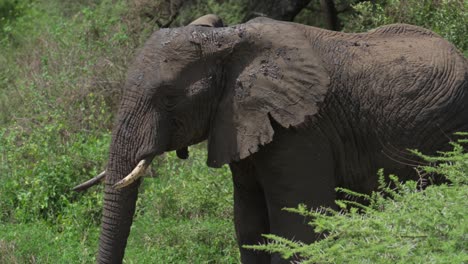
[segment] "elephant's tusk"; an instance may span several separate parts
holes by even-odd
[[[143,175],[149,166],[150,162],[144,159],[139,162],[130,174],[115,184],[114,183],[113,188],[118,189],[120,189],[129,185],[134,182]]]
[[[93,178],[87,181],[76,186],[71,190],[75,191],[84,191],[93,186],[103,181],[105,177],[106,173],[106,171],[104,171],[100,173],[100,174]]]

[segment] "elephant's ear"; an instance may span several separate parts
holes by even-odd
[[[198,18],[190,23],[189,25],[203,26],[208,27],[224,27],[224,24],[222,20],[219,16],[212,14],[208,14]]]
[[[234,49],[231,59],[225,70],[227,76],[224,91],[213,120],[208,140],[208,165],[212,167],[219,167],[232,161],[242,159],[258,151],[259,147],[272,141],[274,132],[271,123],[271,118],[285,128],[297,126],[304,122],[307,116],[312,116],[318,113],[329,87],[329,76],[319,56],[315,53],[309,38],[305,34],[305,27],[291,23],[275,22],[271,21],[267,23],[249,23],[238,28],[238,34],[246,41]]]

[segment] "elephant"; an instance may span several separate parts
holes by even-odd
[[[188,146],[207,140],[207,166],[218,168],[227,164],[232,172],[234,195],[234,223],[242,263],[283,263],[279,256],[245,249],[241,245],[262,243],[262,234],[269,233],[309,243],[319,238],[300,216],[286,212],[282,208],[306,204],[309,208],[335,207],[336,187],[343,187],[368,194],[378,187],[377,170],[383,167],[387,173],[396,173],[402,180],[416,179],[415,165],[406,154],[408,149],[417,149],[426,153],[433,153],[445,146],[454,132],[468,130],[468,63],[461,53],[450,43],[431,31],[407,24],[391,24],[363,33],[336,32],[299,24],[263,18],[256,18],[243,24],[226,26],[212,14],[209,19],[179,28],[161,29],[153,33],[139,52],[127,73],[123,96],[112,133],[108,163],[105,173],[99,176],[105,183],[102,223],[97,261],[101,263],[121,263],[133,218],[141,176],[155,157],[169,151],[176,151],[179,158],[188,158]]]

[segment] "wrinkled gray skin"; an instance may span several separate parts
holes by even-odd
[[[349,34],[329,31],[307,26],[262,18],[231,27],[203,27],[195,25],[180,28],[159,30],[152,35],[140,52],[128,73],[124,94],[113,132],[107,173],[98,263],[121,263],[135,208],[139,181],[118,191],[111,186],[127,175],[141,159],[149,160],[167,151],[178,150],[180,157],[187,157],[186,147],[208,139],[208,165],[216,168],[228,163],[233,173],[235,222],[236,233],[239,244],[256,244],[262,241],[260,234],[271,233],[306,242],[314,241],[317,237],[301,217],[282,211],[283,207],[294,207],[301,202],[313,207],[334,205],[336,185],[367,193],[376,188],[376,172],[379,167],[406,178],[415,177],[414,172],[403,152],[406,148],[415,148],[430,153],[444,146],[453,132],[468,130],[468,63],[454,46],[428,30],[403,24],[385,26],[367,33]],[[281,263],[279,257],[240,248],[242,263]]]

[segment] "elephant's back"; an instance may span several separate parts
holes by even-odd
[[[416,108],[422,111],[441,111],[441,107],[453,104],[459,104],[458,99],[463,97],[468,92],[466,86],[468,75],[468,65],[467,61],[454,45],[430,31],[419,27],[401,24],[382,27],[370,32],[366,37],[360,38],[356,48],[351,51],[352,59],[348,68],[351,79],[357,80],[364,89],[359,92],[359,96],[365,95],[381,103],[385,107],[390,109],[396,115],[406,116],[414,114]]]
[[[415,148],[424,148],[421,144],[425,143],[430,144],[445,138],[444,133],[450,134],[457,131],[468,129],[468,75],[468,63],[461,53],[450,43],[429,30],[414,26],[397,24],[383,27],[372,31],[367,34],[357,34],[352,36],[353,41],[358,43],[348,49],[351,58],[344,69],[347,83],[345,89],[350,90],[351,101],[358,103],[359,115],[366,117],[378,134],[399,138]]]
[[[425,75],[443,82],[450,81],[450,77],[459,80],[464,78],[467,71],[467,61],[454,45],[449,42],[432,31],[416,26],[405,24],[393,24],[377,28],[368,32],[367,38],[369,47],[368,52],[361,52],[359,55],[366,59],[367,56],[369,62],[375,69],[379,69],[390,73],[395,72],[400,73],[404,76],[409,77]],[[440,73],[446,76],[439,76],[438,73]]]
[[[408,24],[400,23],[396,23],[398,24],[391,24],[382,26],[369,31],[368,32],[369,34],[386,35],[393,36],[397,35],[416,36],[441,37],[437,34],[427,29],[421,27]]]

